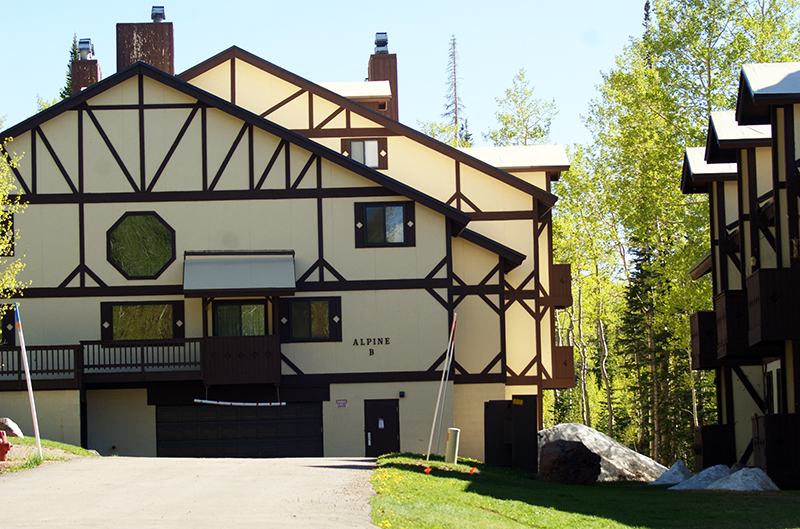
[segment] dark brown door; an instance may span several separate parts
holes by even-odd
[[[400,451],[399,430],[399,399],[384,399],[382,400],[364,400],[365,418],[365,433],[366,457],[377,457],[383,454]]]

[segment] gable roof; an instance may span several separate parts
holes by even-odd
[[[467,240],[497,254],[507,262],[507,271],[517,266],[525,259],[524,255],[490,239],[472,232],[464,233],[471,216],[376,170],[372,169],[318,143],[261,117],[147,64],[138,62],[115,74],[15,125],[0,132],[0,138],[4,139],[25,133],[65,112],[79,108],[92,98],[135,76],[142,75],[164,84],[195,99],[209,107],[215,108],[278,137],[294,144],[392,191],[443,215],[451,222],[452,236],[463,236]],[[0,139],[0,149],[4,145]]]
[[[771,145],[771,125],[739,125],[736,121],[734,111],[718,111],[710,113],[705,156],[705,160],[710,164],[723,163],[736,163],[736,149],[756,147],[767,147]]]
[[[404,136],[505,183],[536,198],[548,207],[552,207],[557,200],[556,196],[508,173],[448,145],[442,143],[420,132],[369,109],[318,84],[301,77],[236,46],[233,46],[177,75],[181,80],[188,81],[233,58],[243,61],[307,91],[351,111],[361,114],[397,135]]]
[[[736,118],[740,125],[765,124],[770,124],[769,106],[800,102],[800,62],[786,62],[782,63],[760,63],[743,65],[740,75],[737,103]]]
[[[685,150],[685,154],[680,187],[683,194],[703,193],[707,193],[709,183],[715,181],[736,180],[738,167],[736,163],[709,163],[705,161],[706,148],[702,147],[690,147]]]

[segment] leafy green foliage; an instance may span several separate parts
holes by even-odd
[[[13,171],[21,158],[13,149],[11,138],[0,138],[0,144],[2,148],[0,152],[0,297],[8,299],[20,294],[29,283],[19,281],[18,276],[24,269],[23,256],[16,255],[14,250],[20,236],[14,225],[14,216],[23,213],[26,205],[17,192]],[[3,304],[0,308],[0,314],[3,314],[10,304]],[[4,121],[0,118],[0,130]]]
[[[482,137],[496,146],[513,146],[543,144],[549,142],[549,132],[552,120],[558,112],[556,107],[555,100],[546,101],[535,98],[533,94],[534,90],[525,76],[526,72],[521,68],[512,81],[512,87],[506,90],[505,97],[496,99],[499,109],[494,115],[500,126],[498,130],[491,129]]]
[[[578,387],[560,401],[552,400],[548,417],[571,416],[568,410],[554,408],[573,401],[579,405],[581,422],[612,432],[618,440],[669,465],[676,459],[693,460],[693,426],[714,422],[715,398],[711,373],[690,371],[689,315],[695,311],[711,308],[711,285],[708,277],[693,282],[687,272],[708,248],[708,206],[706,197],[681,195],[679,184],[684,148],[704,144],[709,111],[734,109],[740,67],[747,62],[795,59],[799,56],[796,0],[656,0],[647,4],[644,34],[631,40],[602,81],[585,121],[593,136],[593,145],[571,149],[572,167],[553,188],[561,198],[554,213],[555,260],[572,263],[574,307],[560,313],[557,328],[563,344],[575,346]]]

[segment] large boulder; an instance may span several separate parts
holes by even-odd
[[[4,431],[8,436],[13,437],[24,437],[23,433],[19,427],[15,422],[8,418],[0,418],[0,431]]]
[[[683,461],[679,460],[674,463],[670,468],[655,480],[649,483],[651,485],[674,485],[682,482],[692,477],[692,475]]]
[[[724,490],[747,491],[775,491],[780,489],[777,486],[761,468],[748,468],[746,467],[710,484],[705,490]]]
[[[539,478],[544,481],[572,485],[592,485],[601,473],[600,456],[592,452],[582,443],[578,441],[557,440],[546,444],[541,448],[539,464]]]
[[[598,480],[602,482],[613,481],[644,481],[648,482],[657,479],[667,468],[648,457],[634,451],[602,433],[589,427],[575,423],[565,423],[538,432],[538,440],[541,460],[541,449],[545,444],[559,439],[577,441],[582,442],[588,449],[601,457],[601,471]]]
[[[729,476],[731,472],[730,468],[723,464],[710,467],[679,483],[669,488],[669,490],[703,490],[716,481]]]

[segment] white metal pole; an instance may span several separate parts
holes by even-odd
[[[18,334],[20,342],[20,348],[26,379],[34,430],[39,456],[43,457],[35,404],[29,367],[27,357],[26,349],[21,322],[19,306],[15,301],[15,317]]]
[[[454,317],[447,349],[445,356],[445,369],[442,374],[442,379],[438,392],[436,406],[434,410],[431,430],[429,438],[429,442],[426,457],[426,461],[429,461],[434,433],[436,428],[436,422],[445,382],[445,377],[448,371],[448,360],[449,354],[454,338],[456,326],[456,315],[454,312]]]
[[[439,452],[440,440],[443,421],[443,417],[446,400],[446,390],[454,354],[454,340],[456,325],[456,314],[454,313],[453,333],[449,345],[445,370],[444,389],[440,411],[439,426],[437,437],[436,449],[437,455]]]

